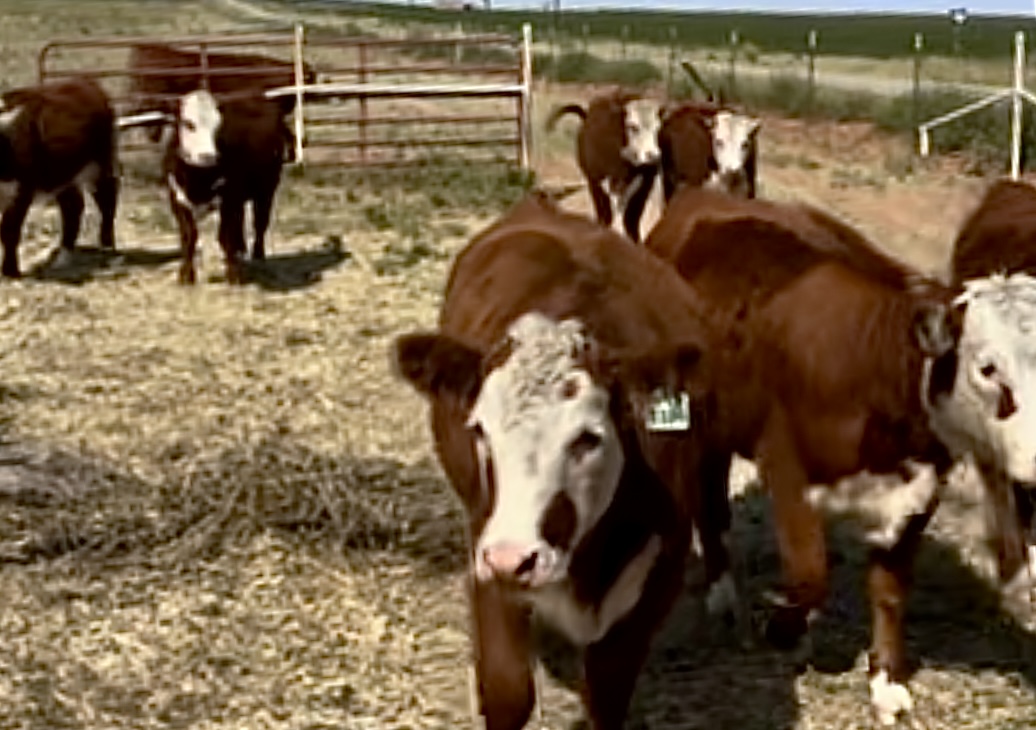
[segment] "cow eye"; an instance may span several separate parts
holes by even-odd
[[[995,364],[991,363],[985,363],[979,368],[979,372],[984,378],[989,379],[993,379],[997,373],[997,369]]]
[[[578,461],[599,448],[603,441],[602,437],[598,434],[588,430],[584,430],[569,444],[569,450],[572,456]]]
[[[476,421],[468,425],[468,429],[475,438],[480,440],[484,438],[485,434],[481,423]]]
[[[191,132],[195,131],[196,127],[195,122],[188,120],[184,120],[183,125],[187,131]]]

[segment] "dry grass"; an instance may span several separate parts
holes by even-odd
[[[329,169],[287,174],[278,199],[269,260],[241,290],[226,287],[210,221],[203,229],[203,281],[193,291],[177,287],[174,230],[146,153],[127,164],[116,257],[87,248],[66,269],[47,266],[57,229],[54,210],[35,208],[27,225],[23,264],[34,275],[0,285],[0,416],[0,729],[223,728],[456,728],[465,724],[468,648],[460,516],[429,450],[424,403],[389,372],[387,351],[396,333],[432,325],[452,253],[520,191],[520,179],[430,167],[410,175],[362,180]],[[690,591],[659,644],[636,697],[633,724],[662,728],[861,728],[870,726],[860,662],[867,632],[860,582],[861,550],[844,536],[837,541],[834,616],[819,627],[820,667],[798,676],[787,658],[762,650],[743,652],[702,617]],[[958,546],[977,544],[965,496],[945,512],[922,560],[910,641],[925,663],[917,678],[918,716],[926,728],[1021,728],[1035,725],[1033,637],[1001,610]],[[979,184],[924,168],[893,177],[888,160],[899,153],[871,131],[805,126],[768,119],[763,182],[770,195],[823,200],[911,259],[938,266],[957,220],[945,215],[946,199],[963,209]],[[33,5],[1,0],[7,79],[28,81],[36,48],[48,37],[107,32],[175,32],[236,25],[221,4],[39,0]],[[738,523],[756,596],[776,580],[777,563],[762,501],[749,494],[739,507]],[[578,180],[570,158],[571,129],[539,144],[538,170],[549,183]],[[550,727],[564,727],[576,715],[573,695],[552,681],[545,706]],[[581,98],[582,90],[542,90],[536,99],[538,119],[559,99]],[[92,240],[96,223],[91,216],[83,240]],[[849,163],[867,174],[845,176]],[[586,211],[585,195],[571,202]]]

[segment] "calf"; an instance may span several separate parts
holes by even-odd
[[[0,238],[4,251],[2,274],[8,277],[20,277],[18,251],[23,223],[32,204],[38,197],[55,199],[60,209],[62,222],[61,246],[64,253],[72,251],[77,241],[84,205],[82,189],[90,189],[101,215],[99,244],[102,248],[113,249],[115,244],[114,227],[118,193],[118,175],[113,111],[108,96],[94,80],[84,77],[11,90],[2,95],[3,108],[0,112],[0,181],[3,185],[3,213],[0,222]]]
[[[219,103],[209,91],[194,91],[181,98],[175,119],[175,131],[167,146],[164,165],[171,207],[179,227],[183,257],[179,277],[180,283],[193,284],[196,278],[194,260],[198,234],[197,221],[215,208],[219,209],[219,241],[224,252],[227,281],[240,284],[243,280],[244,232],[244,214],[246,203],[251,202],[254,228],[253,259],[265,258],[264,240],[283,164],[280,108],[259,94],[242,96]]]
[[[951,260],[951,280],[954,286],[963,289],[969,281],[985,278],[997,273],[1036,275],[1036,189],[1027,183],[1003,179],[991,185],[976,208],[963,224],[954,244]],[[1015,482],[1013,491],[1014,507],[1007,500],[994,507],[1006,511],[1001,520],[1013,513],[1017,516],[1020,531],[1023,535],[1033,527],[1033,500],[1036,493],[1036,482]],[[999,571],[1002,578],[1009,580],[1027,577],[1028,559],[1025,542],[998,546]],[[1026,387],[1019,379],[1018,363],[992,363],[995,371],[988,379],[991,387],[997,386],[1013,400],[1016,389]],[[975,464],[987,477],[996,464],[987,455]],[[1022,322],[1023,331],[1033,328],[1034,324]]]
[[[457,257],[447,285],[437,332],[408,334],[396,340],[395,357],[400,373],[431,401],[431,418],[438,458],[467,511],[473,550],[470,588],[482,713],[490,730],[524,727],[535,701],[530,664],[530,620],[533,613],[583,648],[583,702],[593,728],[621,728],[634,685],[652,638],[678,594],[694,529],[698,529],[711,579],[725,574],[719,527],[730,523],[725,491],[706,494],[698,490],[699,474],[711,466],[713,374],[729,371],[709,360],[717,335],[705,326],[689,289],[662,262],[585,218],[563,213],[543,198],[533,195],[481,234]]]
[[[823,527],[810,484],[831,484],[857,476],[858,505],[870,522],[865,536],[871,548],[868,582],[872,613],[871,696],[880,721],[887,723],[911,707],[902,623],[913,556],[954,460],[969,454],[984,454],[997,468],[986,485],[994,502],[1010,492],[1004,478],[1031,480],[1036,473],[1036,394],[1027,386],[1004,392],[988,362],[1008,361],[1012,383],[1036,383],[1036,376],[1019,323],[1036,315],[1036,280],[1025,277],[981,279],[955,300],[950,289],[923,279],[878,251],[861,236],[832,235],[841,228],[801,206],[782,206],[750,200],[728,201],[726,210],[714,215],[710,205],[725,196],[691,188],[679,191],[645,245],[672,264],[712,308],[717,321],[739,321],[747,332],[744,356],[756,362],[762,381],[758,401],[743,404],[741,427],[729,447],[756,461],[771,497],[785,582],[785,602],[771,617],[766,633],[776,645],[790,647],[808,631],[809,620],[827,598],[827,566]],[[1017,527],[1006,520],[998,526],[1009,544]]]
[[[131,47],[128,65],[131,88],[135,101],[134,113],[157,111],[172,115],[180,97],[200,88],[206,88],[218,96],[254,89],[262,90],[295,85],[295,71],[293,62],[257,54],[227,53],[206,53],[205,61],[209,74],[203,74],[201,54],[195,51],[186,51],[164,43],[138,43]],[[282,129],[288,161],[294,160],[295,140],[293,130],[285,123]],[[304,62],[302,82],[307,85],[316,83],[317,74],[310,64]],[[289,95],[280,99],[283,115],[289,114],[294,110],[295,96]],[[151,140],[158,143],[163,130],[162,126],[151,126]]]
[[[759,120],[732,112],[709,103],[685,103],[663,108],[658,137],[661,159],[663,195],[667,205],[679,185],[700,186],[704,185],[749,198],[756,197],[756,186]]]
[[[657,135],[659,126],[658,102],[642,99],[623,91],[615,91],[592,99],[586,108],[574,103],[556,108],[547,119],[547,130],[552,129],[559,119],[567,114],[573,114],[583,120],[577,136],[577,161],[588,185],[598,222],[611,227],[614,214],[621,213],[624,230],[633,241],[640,241],[640,220],[657,175],[660,154]]]

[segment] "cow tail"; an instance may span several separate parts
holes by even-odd
[[[574,114],[579,117],[582,121],[586,120],[587,114],[586,109],[578,104],[567,104],[554,109],[547,119],[546,124],[547,131],[551,131],[561,117],[567,114]]]

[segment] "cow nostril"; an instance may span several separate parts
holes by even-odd
[[[534,551],[524,558],[515,569],[515,575],[520,576],[532,572],[536,566],[538,556],[537,552]]]

